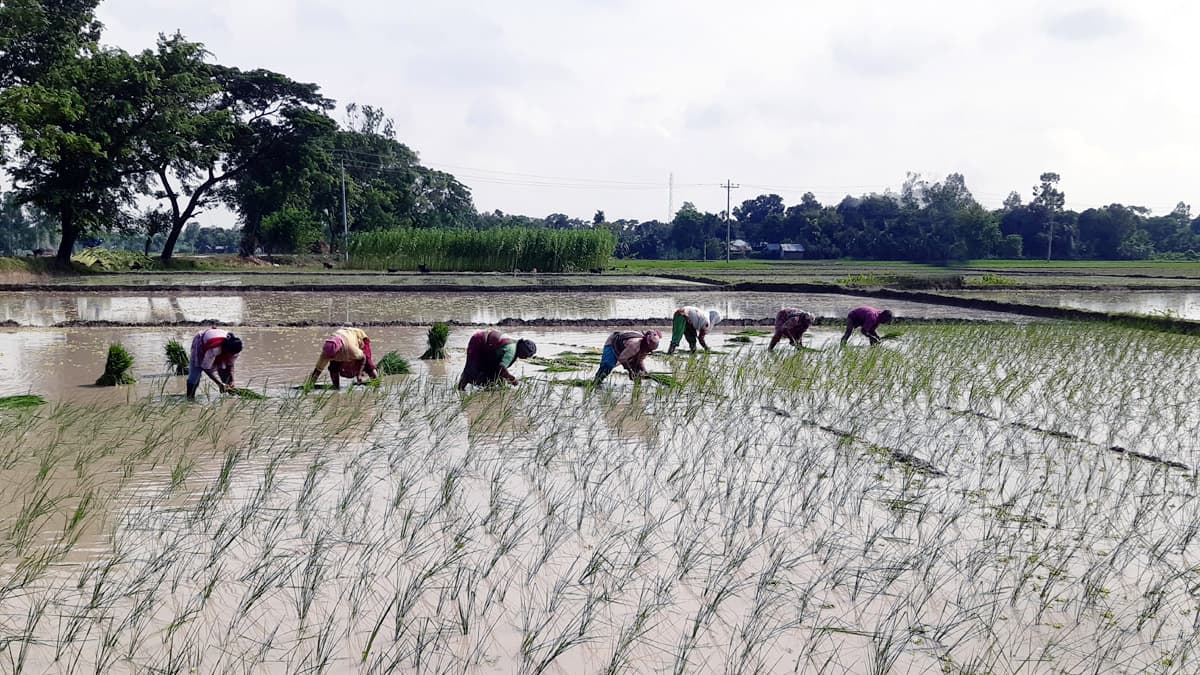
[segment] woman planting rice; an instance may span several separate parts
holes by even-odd
[[[202,374],[207,374],[223,393],[234,387],[234,364],[243,347],[241,340],[232,333],[214,326],[195,335],[192,341],[190,353],[186,395],[189,400],[194,399]]]
[[[786,337],[793,346],[802,347],[802,337],[814,321],[813,315],[795,308],[783,308],[777,313],[774,333],[768,346],[769,351],[773,350],[779,341]]]
[[[631,379],[636,379],[647,374],[644,364],[645,357],[657,348],[661,340],[661,334],[657,329],[643,332],[629,331],[620,331],[612,333],[605,342],[600,367],[593,381],[594,386],[600,384],[618,364],[623,365],[628,372]]]
[[[477,331],[469,340],[467,351],[467,360],[458,384],[458,390],[465,390],[468,384],[479,386],[486,386],[501,380],[516,386],[519,380],[507,370],[519,358],[528,359],[536,354],[536,345],[532,340],[512,338],[497,331]]]
[[[338,330],[323,343],[321,356],[306,384],[312,385],[319,379],[322,370],[328,368],[334,389],[340,389],[340,378],[345,377],[364,383],[363,374],[375,379],[378,375],[372,356],[370,341],[365,332],[360,329],[347,327]]]
[[[704,313],[699,308],[692,306],[685,306],[676,310],[674,314],[671,340],[667,353],[672,354],[678,346],[682,339],[686,338],[691,351],[695,353],[697,340],[706,351],[710,349],[704,340],[709,330],[720,322],[722,317],[719,311],[715,310]]]
[[[890,323],[894,317],[890,310],[880,310],[867,306],[861,306],[848,313],[846,330],[841,339],[841,343],[845,344],[855,329],[859,328],[862,334],[868,338],[872,346],[877,344],[882,340],[876,332],[879,325]]]

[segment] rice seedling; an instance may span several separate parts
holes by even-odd
[[[96,381],[96,386],[113,386],[131,384],[136,381],[131,372],[134,360],[132,355],[119,342],[109,345],[103,374]]]
[[[885,349],[791,351],[768,358],[749,349],[717,359],[671,359],[674,388],[625,383],[579,391],[566,380],[523,379],[522,386],[460,398],[446,380],[424,374],[334,396],[275,396],[265,401],[233,399],[220,406],[171,406],[157,400],[113,405],[62,404],[27,415],[0,415],[0,657],[13,671],[277,672],[520,671],[939,672],[1188,672],[1200,654],[1197,465],[1200,423],[1194,399],[1200,344],[1197,338],[1077,324],[1017,326],[919,325]]]
[[[601,353],[593,351],[581,352],[563,351],[548,357],[533,357],[527,360],[531,364],[542,367],[544,372],[551,373],[572,372],[598,368],[601,358]]]
[[[185,375],[188,373],[190,357],[188,353],[179,341],[175,340],[171,340],[166,343],[165,349],[166,363],[169,370],[176,375]]]
[[[448,354],[446,348],[450,332],[449,326],[444,323],[436,323],[428,329],[427,340],[427,349],[419,358],[423,360],[439,360],[446,359]]]
[[[411,367],[409,363],[395,351],[391,351],[384,355],[376,364],[376,368],[381,376],[387,376],[405,374],[411,374]]]
[[[245,399],[254,400],[265,400],[269,398],[268,395],[246,388],[226,387],[225,392],[230,395]]]
[[[46,404],[46,400],[41,395],[14,395],[8,396],[0,397],[0,410],[13,410],[31,408]]]

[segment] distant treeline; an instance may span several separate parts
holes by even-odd
[[[806,258],[844,258],[935,261],[987,258],[1146,259],[1156,257],[1196,258],[1200,251],[1200,219],[1193,219],[1189,207],[1181,202],[1170,214],[1152,215],[1147,208],[1117,204],[1077,212],[1063,209],[1064,195],[1058,188],[1059,176],[1044,173],[1028,204],[1014,191],[999,209],[987,210],[972,197],[960,173],[932,183],[910,174],[899,192],[846,197],[836,204],[822,205],[810,192],[797,204],[788,206],[778,194],[761,195],[732,208],[731,236],[755,247],[763,243],[801,243]],[[722,214],[700,212],[687,202],[671,222],[619,222],[617,256],[645,258],[724,258],[726,228]]]

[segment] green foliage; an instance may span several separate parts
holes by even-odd
[[[104,248],[94,247],[83,250],[71,257],[72,261],[92,270],[101,271],[125,271],[147,269],[154,269],[159,267],[158,261],[138,252],[119,250],[111,250]]]
[[[119,343],[114,343],[109,346],[103,375],[95,381],[97,386],[113,386],[131,384],[136,381],[131,372],[134,360],[132,355]]]
[[[0,397],[0,410],[10,410],[30,408],[45,404],[46,402],[44,398],[38,395],[15,395],[11,396]]]
[[[389,352],[375,364],[380,375],[384,376],[406,374],[411,374],[411,367],[409,363],[395,351]]]
[[[224,393],[250,400],[265,400],[269,398],[267,395],[245,388],[228,388],[227,386]]]
[[[514,271],[571,272],[605,267],[616,243],[613,236],[607,229],[563,230],[521,228],[501,228],[486,230],[402,229],[356,234],[351,241],[351,266],[366,269],[417,269],[420,264],[433,271]]]
[[[572,372],[594,368],[599,365],[601,358],[601,353],[592,351],[586,352],[578,352],[564,351],[549,357],[533,357],[528,360],[531,364],[542,367],[544,371],[549,373]]]
[[[289,207],[273,213],[263,219],[261,226],[261,238],[264,248],[271,253],[313,253],[318,252],[323,233],[322,225],[311,212]]]
[[[188,353],[179,341],[175,340],[170,340],[165,347],[166,362],[169,369],[176,375],[184,375],[188,373],[190,357]]]
[[[445,348],[450,334],[450,327],[444,323],[435,323],[428,331],[427,337],[428,349],[419,358],[423,360],[441,360],[447,358],[447,352]]]

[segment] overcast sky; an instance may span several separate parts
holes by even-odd
[[[790,205],[808,190],[827,203],[850,194],[899,188],[909,170],[937,179],[957,170],[981,203],[994,208],[1013,189],[1026,199],[1042,171],[1060,172],[1069,209],[1121,202],[1167,212],[1179,201],[1200,202],[1200,96],[1196,84],[1195,28],[1200,12],[1191,2],[879,1],[801,2],[792,1],[512,0],[504,2],[437,0],[104,0],[99,8],[107,43],[136,51],[152,45],[157,33],[177,30],[206,46],[225,65],[269,68],[318,85],[336,101],[382,106],[395,121],[398,138],[418,152],[424,164],[452,172],[471,188],[478,209],[542,216],[556,212],[589,219],[597,208],[615,218],[667,218],[669,174],[674,173],[676,210],[685,199],[711,212],[725,209],[724,179],[740,184],[733,203],[766,192],[779,192]]]

